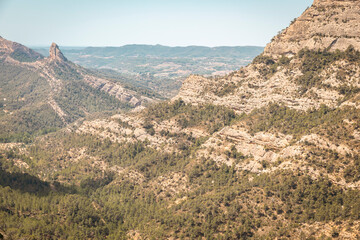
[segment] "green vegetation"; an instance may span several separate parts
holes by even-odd
[[[242,120],[246,123],[249,128],[251,134],[262,131],[272,132],[277,134],[278,132],[294,136],[292,142],[299,141],[303,135],[316,134],[323,138],[328,139],[337,146],[344,144],[348,146],[352,149],[359,149],[360,145],[359,141],[355,139],[353,134],[355,130],[360,128],[360,111],[355,108],[348,107],[332,109],[323,105],[317,110],[313,109],[306,112],[299,111],[275,104],[270,104],[269,106],[254,111],[247,116],[243,116]],[[338,152],[324,149],[311,143],[305,142],[311,153],[306,159],[311,164],[321,169],[326,169],[327,173],[340,172],[344,169],[342,176],[349,182],[355,182],[360,180],[360,162],[359,157],[356,153],[341,155]],[[344,119],[350,123],[352,124],[346,124]]]
[[[341,100],[343,101],[347,100],[354,96],[360,92],[360,88],[345,83],[338,87],[334,88],[327,84],[323,84],[324,77],[320,75],[324,70],[328,69],[330,65],[338,61],[342,60],[350,64],[360,65],[360,52],[354,49],[351,45],[347,50],[343,51],[337,50],[334,53],[327,50],[320,50],[316,51],[307,49],[302,49],[294,58],[300,61],[295,61],[291,65],[290,59],[284,56],[278,59],[273,59],[272,57],[261,54],[253,60],[253,64],[259,64],[262,66],[257,67],[259,72],[267,79],[277,72],[280,66],[289,68],[293,67],[301,69],[302,74],[293,80],[300,85],[300,95],[304,94],[313,87],[323,88],[336,90],[341,94],[346,96]],[[353,70],[347,70],[341,67],[338,71],[336,76],[338,80],[345,82],[347,76],[352,74]]]
[[[242,160],[246,158],[246,156],[245,156],[240,152],[238,152],[235,146],[236,145],[232,145],[230,151],[229,150],[225,151],[225,155],[230,158],[232,158],[238,161]]]
[[[24,67],[8,64],[3,61],[0,65],[0,90],[1,94],[0,105],[0,142],[31,142],[37,136],[51,132],[63,127],[68,123],[74,122],[77,119],[101,112],[101,113],[112,112],[122,110],[127,110],[132,107],[128,104],[122,103],[117,99],[102,91],[93,88],[82,81],[82,77],[75,69],[66,64],[53,64],[52,68],[59,79],[63,80],[63,84],[60,92],[55,94],[53,98],[66,115],[63,119],[57,115],[49,103],[49,94],[52,90],[47,81],[37,73],[29,70]]]
[[[135,90],[145,96],[159,95],[143,88],[150,89],[168,98],[173,97],[180,88],[183,80],[191,73],[205,75],[210,75],[216,72],[228,72],[237,70],[240,66],[244,66],[251,62],[253,58],[262,52],[263,47],[222,47],[212,48],[196,46],[186,47],[174,47],[142,45],[128,45],[121,47],[93,47],[82,49],[78,48],[72,49],[66,48],[62,50],[68,59],[81,65],[88,68],[95,68],[111,78],[115,78],[122,83],[127,83],[130,89],[134,89],[133,85],[141,88],[141,90]],[[36,49],[45,55],[48,54],[48,49]],[[84,58],[85,55],[93,57]]]
[[[33,142],[0,152],[0,239],[131,239],[137,237],[144,239],[260,239],[311,239],[315,237],[305,232],[300,235],[299,228],[329,223],[337,225],[329,231],[330,237],[340,237],[342,224],[356,225],[360,218],[360,190],[334,184],[343,179],[352,184],[360,180],[360,158],[356,151],[339,153],[333,149],[343,144],[352,149],[360,149],[360,144],[353,131],[360,129],[360,110],[352,107],[345,107],[333,109],[323,105],[318,109],[298,111],[275,103],[239,116],[233,111],[224,107],[207,104],[194,106],[181,100],[158,103],[139,113],[138,117],[145,119],[143,126],[150,135],[163,137],[171,143],[171,149],[164,144],[157,146],[147,140],[139,141],[133,136],[129,136],[130,141],[114,142],[92,133],[84,134],[68,131],[55,131],[65,125],[46,103],[49,89],[44,79],[34,73],[2,64],[3,74],[0,88],[5,97],[0,102],[0,140],[4,142],[11,141]],[[293,135],[293,140],[290,144],[296,143],[307,150],[304,155],[279,160],[275,163],[266,160],[259,162],[269,171],[256,174],[243,169],[238,164],[228,165],[201,154],[205,142],[220,145],[222,141],[229,143],[230,149],[223,153],[237,163],[249,163],[255,158],[243,155],[233,140],[219,134],[220,141],[208,141],[210,135],[235,123],[238,128],[247,128],[251,135],[261,131]],[[92,88],[81,82],[81,77],[73,68],[55,69],[58,77],[64,80],[62,91],[54,98],[69,117],[65,120],[70,122],[93,113],[112,111],[127,107],[108,95]],[[315,75],[331,62],[341,58],[357,62],[358,53],[349,49],[346,56],[341,53],[320,53],[303,51],[298,55],[302,60],[302,72]],[[278,67],[291,64],[289,58],[283,57],[276,61],[266,56],[259,56],[254,62],[265,66],[263,74],[269,76],[277,71]],[[298,142],[302,137],[314,133],[331,142],[335,147],[323,148],[310,141]],[[164,121],[175,122],[186,131],[174,132],[164,129],[157,133],[157,126]],[[294,169],[284,170],[269,169],[285,160],[294,163]],[[305,88],[321,84],[320,80],[311,77],[300,81]],[[353,96],[359,90],[345,85],[338,88],[347,97]],[[207,132],[205,137],[195,137],[190,128],[201,128]],[[229,83],[218,94],[228,94],[233,87]],[[128,122],[114,120],[122,127],[134,129]],[[297,161],[303,161],[303,165],[311,170],[296,169]],[[330,180],[324,173],[334,173]],[[308,174],[320,169],[319,174]],[[358,231],[353,236],[359,239]]]
[[[185,134],[174,134],[179,144],[175,152],[156,151],[147,140],[129,143],[104,140],[94,136],[59,132],[37,140],[25,155],[20,151],[7,151],[0,158],[2,169],[0,173],[0,233],[12,238],[27,238],[43,239],[54,238],[129,239],[131,233],[138,234],[143,238],[164,239],[169,237],[195,239],[232,239],[291,238],[301,224],[336,222],[351,222],[360,220],[360,192],[356,190],[346,190],[333,184],[330,180],[320,175],[315,181],[302,171],[279,171],[257,175],[238,170],[233,166],[218,164],[207,158],[197,158],[195,154],[205,139],[197,139]],[[172,103],[162,103],[151,107],[143,115],[148,119],[145,127],[152,129],[155,122],[172,119],[187,121],[186,127],[207,124],[209,131],[221,120],[224,127],[236,120],[245,122],[253,133],[260,131],[271,131],[294,135],[296,139],[315,131],[335,141],[347,142],[351,146],[358,147],[349,134],[350,130],[360,126],[359,112],[355,109],[331,109],[323,106],[319,109],[302,112],[274,104],[255,111],[248,115],[237,116],[231,111],[224,108],[207,105],[194,107],[179,100]],[[314,147],[312,155],[325,157],[328,171],[337,171],[337,162],[349,161],[348,167],[344,172],[347,181],[358,181],[360,161],[358,156],[339,156],[330,151],[326,153]],[[171,180],[176,172],[186,178],[185,189],[175,185],[172,190],[159,183],[166,176]],[[226,154],[233,159],[247,160],[233,145]],[[15,163],[19,160],[31,166],[20,170]],[[343,119],[347,119],[354,124],[342,127]],[[310,156],[309,162],[325,164]],[[93,167],[100,160],[103,168]],[[81,152],[71,153],[74,149],[85,149]],[[128,123],[120,121],[120,125],[128,127]],[[83,159],[75,160],[82,153]],[[340,234],[334,229],[332,235]],[[43,181],[36,177],[40,173]],[[163,131],[164,136],[171,134]]]
[[[259,69],[258,69],[260,73],[261,74],[267,78],[269,78],[278,71],[278,68],[282,66],[288,66],[290,63],[290,59],[285,56],[282,56],[280,59],[276,60],[269,56],[267,56],[262,54],[258,56],[253,60],[253,64],[262,64],[263,66]]]
[[[229,83],[227,83],[219,88],[217,88],[214,92],[214,94],[220,97],[222,97],[231,93],[235,93],[234,92],[236,89],[237,85],[231,82]]]
[[[354,128],[360,128],[360,111],[354,108],[331,109],[325,105],[321,105],[319,109],[308,110],[307,112],[294,110],[287,107],[276,104],[269,104],[269,106],[255,110],[248,116],[244,118],[253,133],[261,131],[269,131],[273,130],[292,135],[297,139],[304,135],[312,133],[326,134],[329,137],[336,142],[351,140],[351,131],[347,130],[343,123],[344,119],[348,119],[355,122]]]
[[[1,93],[0,106],[0,142],[28,142],[36,136],[50,132],[64,126],[64,124],[58,116],[54,112],[50,105],[47,104],[48,95],[47,95],[50,89],[45,79],[41,77],[37,74],[26,69],[4,63],[0,63],[0,89]]]
[[[16,60],[22,62],[34,62],[43,58],[40,54],[37,53],[32,50],[27,51],[20,47],[19,48],[15,48],[15,50],[10,54],[10,58],[11,57]]]
[[[90,70],[86,69],[87,73],[106,79],[112,82],[118,82],[125,88],[134,91],[139,94],[139,95],[144,96],[151,98],[155,98],[163,100],[167,99],[161,95],[147,86],[145,86],[146,84],[139,82],[137,82],[133,79],[137,77],[131,76],[128,77],[132,79],[130,79],[119,73],[118,72],[107,69],[96,70],[92,69]]]
[[[184,128],[198,126],[206,126],[209,133],[213,133],[217,131],[226,126],[230,125],[233,121],[237,119],[237,116],[234,111],[222,106],[210,105],[211,104],[195,106],[191,104],[186,104],[182,99],[172,102],[174,103],[165,102],[157,104],[148,108],[144,114],[149,122],[152,121],[161,121],[170,119],[174,118],[181,127]]]
[[[169,237],[197,239],[198,238],[217,239],[227,235],[227,239],[258,239],[257,231],[262,228],[270,229],[265,235],[269,238],[286,237],[302,223],[355,220],[360,220],[360,191],[345,190],[333,185],[329,180],[322,178],[314,180],[304,174],[282,171],[258,176],[245,173],[237,173],[234,168],[223,165],[219,166],[210,160],[204,159],[195,165],[188,163],[185,167],[173,166],[171,171],[181,171],[189,176],[190,191],[177,194],[166,193],[161,196],[161,191],[153,190],[152,181],[156,175],[150,174],[145,177],[145,181],[139,183],[130,179],[119,179],[113,174],[107,174],[94,178],[88,176],[77,186],[63,186],[57,182],[47,183],[29,175],[8,171],[14,167],[0,170],[0,230],[10,238],[33,238],[38,239],[59,238],[128,239],[128,231],[135,230],[143,237],[162,239]],[[158,162],[160,170],[162,161],[154,154],[153,159]],[[177,204],[173,204],[174,200],[183,198],[187,199]],[[110,142],[96,143],[104,150],[102,146],[111,144]],[[128,146],[123,146],[120,151],[130,151]],[[144,150],[135,152],[134,158]],[[159,171],[154,168],[148,167],[152,171]]]
[[[92,113],[100,112],[113,111],[121,109],[124,110],[130,109],[132,107],[130,105],[123,103],[114,97],[100,90],[91,87],[85,83],[78,81],[76,82],[71,82],[67,84],[63,87],[62,92],[55,99],[61,108],[68,116],[67,121],[72,122],[81,117],[84,117]]]
[[[324,70],[331,64],[335,62],[340,60],[344,60],[350,63],[360,65],[360,53],[350,46],[346,51],[342,52],[338,50],[334,52],[324,51],[311,51],[307,49],[304,49],[299,52],[297,56],[301,60],[301,64],[300,69],[304,75],[298,77],[295,81],[302,86],[301,92],[304,93],[310,88],[316,86],[321,88],[322,82],[322,78],[319,74]],[[340,87],[339,92],[344,91],[344,89]],[[338,74],[341,81],[342,76]]]
[[[19,142],[28,143],[32,141],[35,137],[49,133],[57,130],[64,126],[64,124],[59,117],[55,114],[50,106],[46,105],[42,105],[35,108],[28,109],[24,109],[15,113],[11,115],[4,115],[0,116],[3,122],[0,123],[0,142]]]

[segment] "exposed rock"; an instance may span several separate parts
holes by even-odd
[[[59,48],[57,44],[56,43],[52,43],[52,44],[49,51],[49,59],[53,61],[59,61],[59,62],[63,61],[67,61],[67,60],[62,53]]]
[[[324,139],[316,134],[312,134],[310,135],[304,136],[300,141],[303,143],[308,143],[316,145],[318,147],[326,149],[329,149],[344,155],[347,154],[351,153],[352,151],[349,147],[344,144],[339,144],[341,145],[337,146],[326,139]],[[356,152],[356,149],[353,150]]]
[[[285,105],[290,108],[304,111],[314,108],[319,108],[322,103],[332,108],[351,106],[359,107],[360,94],[355,91],[360,88],[359,75],[360,77],[359,64],[355,61],[350,61],[346,58],[335,60],[325,66],[321,65],[320,70],[312,70],[312,74],[319,80],[319,84],[308,85],[296,80],[305,75],[303,68],[304,60],[298,53],[303,49],[328,51],[332,52],[336,50],[345,51],[351,46],[360,51],[360,2],[352,0],[337,1],[331,0],[315,0],[314,4],[286,29],[272,40],[265,49],[264,54],[248,66],[230,74],[224,77],[207,78],[202,76],[192,75],[185,80],[179,94],[172,100],[181,99],[190,104],[212,104],[225,106],[241,113],[249,113],[254,110],[265,106],[272,102]],[[239,169],[253,172],[258,174],[281,169],[299,170],[306,172],[315,179],[325,174],[335,183],[346,188],[359,188],[359,184],[347,184],[339,173],[328,173],[308,161],[317,161],[320,166],[325,159],[315,157],[314,151],[333,152],[343,157],[358,154],[358,150],[344,143],[337,143],[319,135],[315,134],[304,136],[298,141],[294,142],[291,136],[261,132],[254,135],[249,134],[246,127],[233,125],[225,128],[209,137],[197,153],[198,158],[210,158],[220,164],[235,165]],[[233,148],[247,156],[246,160],[238,160],[230,157],[226,152]],[[344,86],[355,90],[351,97],[347,96],[339,89]],[[282,56],[286,56],[287,64],[278,64]],[[353,139],[359,139],[358,131],[353,131]],[[340,169],[344,167],[341,161],[335,164]]]
[[[216,105],[223,105],[239,112],[250,112],[254,109],[265,106],[271,102],[279,103],[298,110],[306,110],[313,107],[317,108],[322,104],[332,107],[338,107],[339,101],[346,96],[337,89],[342,86],[360,87],[359,76],[359,64],[348,62],[342,59],[332,63],[323,70],[317,73],[322,82],[316,86],[304,86],[294,80],[304,75],[302,71],[303,60],[296,54],[301,50],[307,48],[311,50],[338,50],[343,51],[353,46],[356,50],[360,50],[360,29],[359,25],[360,19],[360,2],[352,0],[337,1],[331,0],[316,0],[313,5],[286,29],[272,40],[265,49],[263,58],[268,57],[271,63],[255,61],[250,65],[224,77],[207,78],[191,74],[184,82],[178,94],[173,100],[180,98],[189,103],[198,104],[212,103]],[[353,99],[347,99],[341,106],[358,106]],[[278,63],[280,56],[288,56],[289,63],[282,65]]]
[[[200,137],[206,136],[206,133],[202,132],[201,129],[187,128],[183,129],[179,127],[177,123],[173,121],[166,120],[159,123],[154,123],[155,134],[149,134],[144,127],[145,119],[138,113],[134,114],[121,114],[115,115],[110,119],[99,119],[91,121],[84,121],[76,131],[77,133],[84,134],[89,134],[96,135],[104,139],[108,139],[114,142],[126,142],[131,143],[139,141],[148,141],[151,143],[148,145],[160,151],[167,152],[176,152],[177,150],[178,140],[176,136],[170,137],[162,136],[160,132],[166,130],[173,134],[183,133],[189,135],[189,136]]]
[[[342,50],[346,50],[348,46],[353,45],[355,49],[360,50],[360,26],[359,28],[360,17],[359,13],[360,9],[360,2],[356,0],[315,0],[312,6],[305,11],[300,17],[293,21],[291,25],[280,34],[274,38],[272,42],[266,47],[264,53],[268,55],[295,54],[305,47],[311,50],[326,49],[333,51],[337,49]]]
[[[83,76],[84,81],[94,88],[105,92],[112,96],[116,97],[120,101],[125,103],[129,103],[130,106],[137,107],[153,101],[155,100],[138,94],[134,91],[124,88],[121,84],[109,81],[109,80],[101,78],[88,74],[85,72],[81,72],[82,78]]]
[[[173,100],[182,98],[186,103],[199,104],[211,103],[217,105],[222,105],[230,108],[238,112],[250,112],[254,109],[263,107],[272,102],[283,104],[291,108],[302,110],[306,110],[313,107],[318,108],[322,103],[332,107],[337,106],[338,100],[341,96],[335,91],[329,89],[327,90],[316,88],[304,95],[299,95],[300,86],[294,83],[293,79],[302,74],[297,68],[281,69],[268,79],[259,72],[263,66],[253,64],[245,68],[226,77],[216,79],[193,75],[184,81],[183,85],[178,94]],[[216,94],[218,90],[231,83],[233,86],[230,92],[220,96]],[[318,93],[316,95],[310,92]]]

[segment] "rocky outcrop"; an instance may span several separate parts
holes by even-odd
[[[183,85],[178,95],[172,100],[181,99],[188,103],[197,104],[204,104],[211,103],[217,105],[222,105],[232,109],[240,113],[243,112],[249,113],[254,109],[263,107],[267,105],[271,102],[275,102],[299,110],[306,110],[313,107],[318,108],[322,104],[333,107],[337,106],[338,100],[342,97],[337,91],[329,89],[327,90],[315,87],[311,87],[306,94],[299,94],[301,87],[292,80],[302,74],[299,69],[291,69],[291,67],[280,67],[276,73],[268,78],[262,75],[261,70],[265,67],[261,64],[253,64],[229,75],[223,78],[213,79],[193,75],[184,81]]]
[[[305,111],[319,107],[324,104],[332,108],[344,108],[349,105],[360,109],[360,84],[359,80],[360,70],[359,52],[360,48],[360,1],[353,1],[315,0],[312,6],[308,9],[284,31],[274,38],[270,44],[266,47],[263,54],[258,57],[249,65],[224,77],[215,77],[209,78],[196,75],[189,76],[184,82],[178,94],[173,100],[181,99],[187,103],[196,104],[212,104],[225,106],[241,113],[250,113],[271,103],[276,103],[294,109]],[[253,172],[258,174],[279,169],[286,169],[306,171],[314,178],[325,174],[335,183],[346,188],[359,188],[360,182],[347,184],[339,173],[328,173],[308,160],[310,155],[312,160],[316,158],[314,151],[321,151],[319,162],[329,160],[324,152],[334,152],[340,156],[344,157],[358,154],[357,147],[351,147],[351,141],[346,143],[330,140],[317,133],[306,135],[296,141],[291,136],[281,135],[277,130],[252,134],[240,123],[225,128],[209,137],[197,153],[198,158],[210,158],[218,163],[236,167],[241,170]],[[228,154],[232,147],[250,157],[237,163],[236,159],[230,158]],[[342,160],[335,163],[340,170],[346,168]],[[354,139],[358,139],[358,132],[351,130]]]
[[[266,46],[264,54],[269,55],[295,54],[305,47],[311,50],[326,49],[333,51],[337,49],[341,50],[345,50],[351,45],[355,47],[355,49],[360,50],[360,29],[359,25],[360,21],[360,2],[356,0],[315,0],[312,6],[305,11],[302,15],[291,23],[292,24],[280,34],[273,39],[271,43]]]
[[[59,61],[59,62],[63,61],[67,61],[67,60],[62,53],[59,48],[57,44],[56,43],[52,43],[52,44],[49,51],[49,59],[53,61]]]
[[[325,67],[320,66],[321,71],[316,69],[305,74],[303,66],[307,60],[317,61],[313,59],[304,59],[298,54],[302,49],[330,51],[339,50],[343,52],[353,46],[355,50],[360,50],[360,2],[352,0],[335,1],[331,0],[316,0],[312,6],[308,9],[285,30],[273,39],[271,43],[267,45],[262,55],[255,59],[253,63],[239,71],[230,74],[224,77],[207,78],[200,76],[192,75],[185,80],[178,94],[174,99],[182,99],[186,102],[196,104],[210,103],[226,106],[240,112],[250,112],[254,109],[265,106],[272,101],[299,110],[306,110],[313,107],[318,108],[322,103],[331,107],[336,107],[345,97],[344,91],[340,91],[340,87],[360,88],[358,80],[359,72],[358,63],[342,59],[333,62]],[[310,75],[318,80],[318,84],[307,85],[301,82],[301,77],[308,80]],[[354,105],[355,98],[346,100],[343,105]]]
[[[134,91],[124,88],[121,84],[109,81],[109,80],[101,78],[91,75],[85,73],[81,73],[84,80],[87,83],[92,87],[96,89],[98,89],[107,93],[112,96],[116,97],[119,101],[126,103],[128,103],[130,106],[137,107],[153,101],[155,100],[138,94]]]

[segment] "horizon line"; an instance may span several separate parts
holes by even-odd
[[[222,45],[216,46],[196,45],[183,45],[185,46],[177,45],[173,46],[169,45],[155,44],[139,44],[136,43],[132,44],[128,44],[116,46],[112,45],[97,45],[79,46],[73,45],[75,46],[67,45],[61,45],[57,44],[61,49],[61,47],[70,48],[120,48],[126,46],[159,46],[173,48],[180,48],[195,47],[214,48],[229,47],[227,48],[242,47],[250,47],[265,48],[265,46],[253,45]],[[22,44],[25,46],[31,48],[48,48],[52,45],[51,44],[47,45],[36,45]]]

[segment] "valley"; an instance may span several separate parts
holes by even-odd
[[[87,68],[97,69],[109,73],[115,74],[130,84],[137,86],[144,86],[157,92],[168,98],[175,96],[182,84],[182,82],[189,74],[196,74],[209,76],[224,75],[250,63],[252,59],[263,51],[263,47],[216,47],[212,48],[199,46],[179,47],[170,47],[158,45],[126,45],[121,47],[108,47],[64,48],[64,54],[73,62]],[[35,50],[46,56],[47,52],[47,48],[35,48]]]
[[[232,63],[225,63],[226,75],[208,76],[201,61],[196,64],[200,72],[190,68],[191,73],[170,75],[178,70],[168,62],[180,57],[166,53],[149,67],[146,74],[164,73],[169,82],[158,85],[155,80],[133,79],[117,69],[113,72],[98,69],[115,67],[115,61],[97,65],[99,54],[104,54],[104,49],[94,48],[71,50],[65,56],[56,44],[51,45],[49,57],[45,57],[21,45],[0,38],[1,99],[0,188],[0,239],[301,239],[360,239],[360,64],[359,33],[350,30],[360,22],[360,3],[352,0],[315,0],[312,6],[271,41],[259,55],[245,64],[234,62],[238,67],[232,70]],[[181,57],[197,59],[197,50],[191,49]],[[173,81],[188,75],[177,92]],[[110,48],[105,58],[117,52],[119,48]],[[130,77],[144,70],[131,70]],[[92,51],[91,56],[81,57],[87,51]],[[209,55],[204,61],[219,57]],[[233,49],[225,54],[234,57]],[[144,61],[138,55],[135,61]]]

